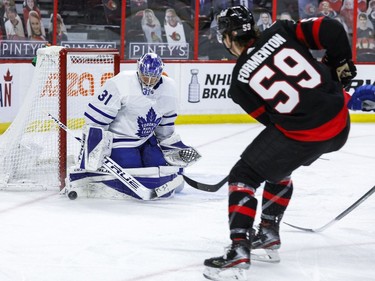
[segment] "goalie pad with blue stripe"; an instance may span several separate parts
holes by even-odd
[[[107,131],[100,127],[84,126],[83,131],[83,135],[81,145],[81,149],[79,159],[79,167],[86,170],[91,171],[95,171],[101,167],[103,163],[104,158],[111,155],[112,144],[113,140],[113,136],[111,132]]]
[[[121,197],[127,197],[129,196],[138,199],[142,199],[115,177],[103,170],[92,172],[80,169],[74,169],[70,172],[66,181],[66,185],[64,193],[68,193],[73,190],[82,196],[87,197],[106,197],[116,198]],[[182,170],[180,167],[164,166],[159,167],[139,168],[124,169],[147,188],[152,189],[159,188],[165,184],[170,183],[177,186],[174,190],[162,196],[161,198],[170,198],[174,193],[183,190],[184,182],[182,175]],[[112,194],[109,197],[108,194]]]

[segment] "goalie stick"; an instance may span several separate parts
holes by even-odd
[[[184,180],[192,187],[199,190],[209,192],[215,192],[219,190],[228,180],[228,176],[227,176],[217,184],[207,184],[198,182],[190,178],[185,175],[183,175]]]
[[[360,198],[345,210],[336,217],[324,225],[318,228],[312,229],[314,228],[305,228],[297,226],[285,222],[283,223],[297,229],[308,232],[315,232],[313,233],[321,232],[333,224],[340,220],[352,211],[362,203],[368,198],[375,192],[375,186],[374,186]]]
[[[154,189],[148,189],[137,180],[133,176],[128,173],[119,165],[113,160],[109,157],[107,155],[104,159],[103,166],[112,174],[117,178],[125,185],[142,199],[145,200],[151,200],[159,198],[164,195],[172,191],[180,185],[175,183],[171,186],[170,183],[166,183]],[[50,118],[62,129],[66,131],[69,135],[73,137],[80,142],[82,142],[82,140],[74,135],[62,122],[49,113],[47,113]],[[75,199],[77,195],[75,193],[67,196],[72,199]]]

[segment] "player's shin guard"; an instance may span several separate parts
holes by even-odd
[[[261,216],[262,220],[273,222],[279,224],[282,216],[286,209],[289,204],[293,191],[293,184],[291,179],[292,178],[288,177],[276,183],[272,183],[267,181],[264,188],[262,202],[262,214]]]
[[[280,260],[276,250],[280,248],[281,244],[279,229],[280,222],[285,211],[289,203],[293,190],[293,185],[291,180],[289,177],[277,183],[266,182],[264,189],[262,203],[262,209],[261,222],[255,235],[252,241],[252,249],[265,249],[270,262],[277,262]],[[253,257],[255,257],[257,253],[253,252]],[[274,257],[270,256],[274,255]]]
[[[229,186],[229,206],[228,210],[229,220],[230,236],[231,240],[249,240],[249,232],[252,228],[256,213],[257,203],[257,199],[254,197],[255,189],[242,183],[230,183]]]

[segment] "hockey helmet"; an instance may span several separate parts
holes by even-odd
[[[159,81],[163,72],[164,64],[161,58],[157,54],[153,53],[146,53],[137,61],[137,68],[139,80],[141,84],[143,93],[144,95],[148,95],[153,93],[153,88]]]
[[[236,37],[251,37],[255,35],[254,28],[255,22],[254,17],[251,11],[247,8],[243,6],[236,6],[225,9],[217,16],[218,27],[217,28],[217,38],[220,43],[224,42],[223,41],[223,35],[228,34],[232,40],[236,40]],[[232,33],[233,31],[237,32],[235,38]]]

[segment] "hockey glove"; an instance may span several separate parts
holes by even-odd
[[[202,157],[197,150],[192,147],[186,145],[182,142],[177,134],[171,135],[171,137],[160,142],[160,146],[162,150],[165,159],[169,164],[173,166],[186,167],[191,165],[197,161]]]
[[[322,58],[322,62],[331,68],[332,75],[333,79],[341,83],[345,89],[348,85],[349,85],[352,79],[356,77],[357,73],[356,67],[352,61],[351,59],[343,59],[337,62],[331,61],[329,57],[326,55]]]
[[[375,111],[375,85],[365,85],[357,87],[355,91],[351,97],[347,105],[349,109],[353,110],[372,111],[370,110]]]
[[[338,80],[340,81],[344,88],[348,86],[353,78],[357,75],[356,67],[352,61],[353,60],[348,60],[346,59],[339,62],[341,63],[336,67],[336,72]]]

